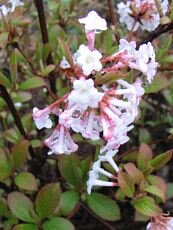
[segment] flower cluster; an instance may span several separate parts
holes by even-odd
[[[25,5],[24,4],[21,0],[8,0],[7,4],[5,6],[3,3],[2,7],[0,4],[0,11],[3,16],[5,16],[9,14],[10,13],[14,12],[16,7],[21,6]]]
[[[106,186],[114,186],[118,184],[114,181],[116,177],[102,168],[102,163],[106,162],[110,164],[116,172],[120,171],[113,158],[118,151],[119,147],[129,140],[128,133],[133,127],[132,123],[138,115],[138,108],[141,98],[144,94],[144,90],[142,86],[142,80],[139,76],[144,75],[150,84],[156,72],[157,64],[155,60],[155,53],[152,45],[149,43],[142,45],[137,50],[135,41],[129,42],[121,38],[117,52],[109,56],[100,53],[100,51],[95,49],[94,45],[95,41],[95,35],[99,32],[107,29],[106,21],[99,16],[96,12],[92,11],[85,18],[79,19],[79,22],[85,25],[85,29],[87,45],[81,44],[78,49],[74,54],[72,58],[74,64],[72,67],[63,56],[60,66],[63,72],[64,71],[71,81],[72,87],[71,91],[44,109],[40,110],[36,108],[33,109],[33,118],[38,129],[44,128],[51,128],[53,124],[50,118],[50,113],[59,117],[57,126],[49,138],[45,139],[45,144],[50,150],[47,154],[69,154],[78,150],[78,145],[73,140],[71,135],[73,132],[81,134],[84,138],[94,140],[103,139],[105,143],[101,148],[98,160],[94,163],[93,168],[89,173],[89,179],[87,183],[89,194],[93,185]],[[128,76],[130,68],[140,72],[136,78],[134,75],[134,81],[131,83],[121,77]],[[105,79],[111,74],[119,75],[119,80],[114,80],[113,84]],[[112,182],[99,180],[100,173],[114,180]],[[100,79],[104,79],[107,84],[99,83]]]
[[[120,16],[120,22],[126,24],[128,30],[131,30],[136,31],[139,27],[143,30],[152,31],[157,28],[160,23],[160,16],[158,11],[154,0],[130,0],[132,1],[128,1],[125,3],[122,2],[117,5],[118,7],[118,12]],[[168,0],[162,0],[161,3],[161,8],[163,15],[165,15],[168,9]]]
[[[146,230],[172,230],[173,228],[173,218],[168,216],[161,215],[159,216],[153,217],[152,216],[151,221],[147,226]]]

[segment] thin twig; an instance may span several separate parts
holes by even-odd
[[[112,24],[113,24],[114,28],[115,40],[116,38],[117,43],[119,43],[120,37],[119,33],[116,31],[115,32],[116,28],[117,22],[116,14],[114,12],[114,8],[112,0],[108,0],[109,11]]]
[[[22,123],[19,115],[9,94],[5,87],[2,85],[0,85],[0,92],[2,97],[6,102],[10,110],[16,124],[16,125],[20,132],[22,136],[26,139],[28,139],[28,137],[26,133]],[[34,151],[32,147],[33,146],[29,146],[29,150],[32,157],[34,156]]]
[[[91,211],[85,204],[81,202],[81,208],[82,206],[85,211],[86,211],[92,216],[100,222],[106,227],[107,227],[108,230],[117,230],[115,228],[105,221]]]
[[[155,30],[151,33],[149,34],[148,35],[146,38],[144,38],[142,42],[138,43],[137,47],[139,48],[140,45],[145,44],[148,42],[151,42],[162,34],[167,32],[173,29],[173,23],[169,23],[169,24],[162,26],[161,25]]]
[[[43,0],[34,0],[35,5],[37,9],[39,20],[39,21],[41,32],[43,44],[45,44],[49,43],[48,31],[47,29],[45,13],[44,8]],[[55,95],[56,93],[56,77],[55,72],[52,71],[49,75],[49,79],[51,90]],[[51,53],[49,53],[49,54],[46,61],[47,65],[54,64],[54,62]]]

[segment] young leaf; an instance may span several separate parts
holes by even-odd
[[[37,195],[36,200],[36,210],[39,216],[43,219],[46,217],[50,216],[54,211],[58,205],[59,203],[61,191],[60,186],[58,183],[50,183],[41,188],[41,189]]]
[[[23,221],[31,223],[35,223],[34,216],[35,216],[34,209],[33,205],[30,199],[23,194],[19,192],[13,192],[9,194],[7,200],[9,207],[12,213],[19,219]]]
[[[9,79],[8,80],[7,76],[5,76],[1,71],[0,73],[0,84],[6,87],[6,88],[10,88],[11,87],[11,83]]]
[[[61,48],[66,59],[72,68],[74,67],[74,64],[71,52],[67,44],[63,39],[59,38],[59,40],[58,38],[59,44]]]
[[[137,164],[139,168],[139,169],[144,170],[148,167],[148,163],[150,159],[151,160],[153,155],[152,152],[151,148],[146,144],[142,143],[144,144],[141,144],[139,149],[139,153],[137,157]]]
[[[36,225],[32,224],[19,224],[15,226],[12,230],[39,230],[39,229]]]
[[[15,178],[15,183],[19,188],[29,191],[37,191],[38,187],[36,179],[34,175],[28,172],[21,172],[23,173],[19,173]]]
[[[45,82],[44,79],[43,79],[40,77],[32,77],[28,79],[21,83],[19,88],[22,90],[26,90],[38,88],[44,86],[45,86]]]
[[[75,230],[75,229],[72,223],[68,220],[64,218],[59,217],[55,217],[53,218],[52,218],[44,223],[43,226],[43,230]]]
[[[77,192],[73,191],[67,191],[63,193],[62,194],[60,200],[59,207],[62,214],[62,215],[66,216],[69,215],[78,203],[79,201],[79,194]]]
[[[158,176],[153,175],[149,175],[147,178],[147,180],[150,184],[155,186],[159,188],[165,193],[167,188],[165,181],[160,177]]]
[[[145,197],[137,199],[134,201],[132,203],[135,209],[139,212],[144,215],[149,216],[151,217],[156,216],[162,213],[162,210],[155,204],[154,199],[148,196]]]
[[[22,140],[22,141],[18,143],[15,145],[14,146],[12,150],[12,157],[14,164],[14,168],[19,168],[25,161],[27,157],[28,153],[29,142],[26,140]]]
[[[145,191],[162,199],[163,202],[165,202],[165,197],[166,199],[165,195],[166,194],[162,191],[163,190],[153,185],[148,185],[150,186],[145,187],[144,191]]]
[[[153,170],[157,170],[161,168],[166,164],[167,164],[172,157],[172,155],[173,151],[171,150],[169,151],[168,151],[165,153],[161,154],[153,159],[151,160],[150,161],[151,166],[155,169]]]
[[[128,197],[133,197],[134,191],[135,191],[134,184],[134,183],[128,174],[124,172],[120,171],[118,174],[118,182],[121,189],[124,194]]]
[[[0,180],[2,180],[9,176],[11,174],[12,170],[12,166],[10,162],[11,160],[10,161],[10,156],[9,156],[6,154],[5,153],[1,148],[0,151]]]
[[[126,171],[129,175],[131,178],[133,182],[134,183],[135,183],[139,184],[140,182],[144,177],[142,172],[138,169],[136,167],[133,163],[128,163],[124,165],[124,167]]]
[[[93,192],[92,194],[87,196],[87,203],[90,209],[97,215],[102,218],[106,220],[111,221],[119,220],[120,218],[120,210],[116,202],[110,198],[102,194]]]

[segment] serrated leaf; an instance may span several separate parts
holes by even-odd
[[[140,182],[144,177],[142,172],[138,169],[136,167],[133,163],[128,163],[124,165],[124,167],[126,171],[133,181],[133,183],[135,183],[139,184]]]
[[[31,201],[28,197],[23,194],[19,192],[13,192],[9,194],[7,200],[9,207],[12,213],[19,219],[23,221],[31,223],[35,223],[33,216],[35,216],[34,209],[33,205]]]
[[[110,198],[104,195],[99,193],[95,193],[93,192],[92,194],[87,196],[87,203],[90,209],[97,215],[102,218],[106,220],[111,221],[119,220],[120,218],[120,210],[116,202]]]
[[[161,168],[166,164],[169,162],[172,157],[172,153],[173,151],[171,150],[170,150],[165,153],[161,154],[153,159],[151,160],[150,161],[151,166],[155,169],[153,170],[157,170]]]
[[[120,171],[118,174],[118,182],[121,189],[124,194],[128,197],[133,197],[134,191],[135,191],[134,184],[132,180],[127,173]]]
[[[0,180],[2,180],[9,176],[11,174],[12,170],[12,168],[10,156],[7,155],[9,154],[6,154],[1,148],[0,150]]]
[[[44,223],[43,226],[43,230],[75,230],[75,229],[72,223],[68,220],[64,218],[59,217],[55,217],[53,218],[52,218]]]
[[[39,230],[39,229],[36,225],[30,224],[20,224],[16,225],[13,229],[14,230]]]
[[[23,140],[15,145],[14,146],[12,150],[12,157],[14,164],[14,168],[17,168],[21,166],[25,161],[27,157],[28,153],[29,142],[27,140]]]
[[[59,207],[62,214],[62,215],[66,216],[70,214],[74,208],[75,208],[79,201],[79,194],[77,192],[73,191],[67,191],[63,193],[62,194],[60,200]]]
[[[150,186],[145,187],[144,191],[145,191],[162,199],[163,202],[165,202],[165,193],[159,188],[153,185],[148,185]]]
[[[34,175],[28,172],[21,172],[23,173],[19,173],[15,178],[15,183],[19,188],[29,191],[37,191],[38,187],[36,179]]]
[[[21,90],[26,90],[38,88],[44,86],[45,86],[45,82],[44,79],[43,79],[40,77],[32,77],[28,79],[21,83],[19,87]]]
[[[59,43],[60,46],[66,59],[72,68],[74,67],[74,64],[71,52],[66,42],[60,38],[58,39]]]
[[[59,203],[61,192],[60,185],[57,183],[50,183],[41,188],[41,189],[37,195],[36,200],[36,210],[38,214],[42,219],[51,215],[54,211],[58,205]]]
[[[68,156],[62,155],[64,156],[60,156],[58,163],[59,169],[61,174],[65,179],[67,182],[71,184],[75,187],[79,187],[82,182],[81,180],[82,180],[81,176],[82,172],[79,167],[80,167],[80,162],[76,155],[72,155]]]
[[[152,82],[149,86],[145,87],[145,93],[155,93],[167,87],[168,87],[169,83],[169,82],[165,77],[161,76],[156,76]]]
[[[144,215],[149,216],[151,217],[156,216],[162,213],[162,210],[155,204],[154,199],[148,196],[145,197],[141,198],[140,198],[132,202],[133,205],[135,209],[139,212]]]

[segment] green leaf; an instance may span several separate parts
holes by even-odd
[[[148,196],[145,197],[141,198],[140,198],[132,202],[133,205],[135,209],[139,212],[144,215],[149,216],[151,217],[156,216],[162,213],[162,210],[155,204],[154,199]]]
[[[7,129],[4,133],[3,131],[3,137],[7,140],[12,143],[16,143],[21,139],[21,135],[17,132],[18,131],[12,128],[11,129]]]
[[[12,213],[19,219],[23,221],[31,223],[35,223],[34,216],[35,216],[34,209],[33,205],[30,199],[23,194],[19,192],[13,192],[9,194],[7,200],[9,207]]]
[[[169,82],[165,77],[161,76],[156,76],[152,82],[149,86],[145,87],[145,93],[155,93],[167,87],[168,87],[169,83]]]
[[[128,174],[124,172],[120,171],[118,174],[118,182],[120,187],[122,191],[126,196],[131,198],[131,196],[132,198],[135,190],[134,185],[134,183]]]
[[[2,180],[9,176],[11,174],[12,170],[11,160],[9,155],[8,154],[4,154],[6,153],[1,149],[0,150],[0,180]]]
[[[77,192],[73,191],[67,191],[63,193],[62,194],[60,200],[59,207],[62,214],[62,215],[66,216],[70,214],[74,208],[75,208],[79,201],[79,194]]]
[[[43,79],[40,77],[32,77],[28,79],[21,83],[19,88],[22,90],[26,90],[38,88],[44,86],[45,86],[45,82],[44,79]]]
[[[96,193],[93,192],[92,194],[87,196],[87,203],[90,209],[97,215],[102,218],[106,220],[111,221],[119,220],[120,218],[120,210],[116,202],[110,198],[102,194]]]
[[[110,72],[103,75],[101,75],[97,74],[96,77],[96,81],[95,79],[96,84],[101,84],[112,83],[119,79],[122,79],[126,77],[128,75],[124,73],[123,75],[122,71],[117,71],[115,72]]]
[[[166,164],[168,163],[166,162],[169,162],[172,157],[172,150],[169,151],[168,151],[165,153],[161,154],[153,159],[151,160],[150,161],[151,166],[155,169],[153,170],[157,170],[161,168]]]
[[[21,103],[29,101],[32,99],[32,94],[28,92],[20,92],[22,91],[19,92],[18,91],[16,95],[12,97],[15,103],[16,102],[20,102]]]
[[[14,164],[14,168],[19,168],[25,161],[28,155],[28,151],[29,143],[27,140],[22,140],[22,141],[18,143],[15,145],[14,146],[12,150],[12,157]]]
[[[150,159],[151,160],[153,156],[151,148],[146,144],[142,143],[140,146],[139,150],[139,154],[137,156],[137,164],[139,168],[139,169],[144,170],[148,167],[148,163]]]
[[[39,229],[36,225],[30,224],[18,224],[20,225],[16,225],[13,229],[14,230],[39,230]]]
[[[15,183],[19,188],[29,191],[37,191],[38,187],[36,179],[34,175],[28,172],[21,172],[23,173],[19,173],[15,178]]]
[[[46,61],[46,60],[48,57],[51,51],[52,53],[53,49],[53,46],[49,43],[48,43],[43,46],[43,50],[41,51],[43,51],[42,56],[44,61]]]
[[[145,187],[144,191],[148,192],[149,193],[162,199],[163,202],[165,202],[165,197],[166,199],[164,191],[161,190],[163,189],[157,188],[159,187],[152,185],[148,185],[150,186]]]
[[[168,199],[166,200],[173,198],[173,183],[167,183],[166,199]]]
[[[76,155],[72,155],[68,156],[64,155],[62,156],[60,156],[58,163],[59,169],[61,174],[65,179],[65,180],[71,184],[75,187],[79,187],[82,182],[82,172],[80,168],[80,162]]]
[[[7,205],[6,200],[2,198],[0,198],[0,216],[3,217],[8,217],[9,215],[9,213]]]
[[[152,175],[150,175],[146,178],[147,180],[150,184],[155,186],[159,188],[165,193],[167,188],[166,185],[165,181],[160,177],[158,176]]]
[[[6,49],[5,48],[8,43],[8,40],[9,32],[3,31],[5,32],[1,32],[0,35],[0,46],[2,49]]]
[[[10,74],[13,84],[16,84],[17,72],[17,61],[18,63],[17,52],[18,52],[16,48],[15,48],[11,54],[10,57],[10,67],[9,65],[10,70]]]
[[[55,65],[51,64],[51,65],[46,66],[42,71],[41,73],[43,77],[45,77],[49,75],[49,73],[50,73],[55,69]]]
[[[72,223],[68,220],[64,218],[59,217],[55,217],[53,218],[52,218],[44,223],[43,226],[43,230],[75,230],[75,229]]]
[[[57,183],[50,183],[41,188],[41,189],[37,195],[36,200],[36,210],[39,215],[42,219],[49,216],[54,213],[54,211],[57,207],[59,203],[61,192],[60,185]]]
[[[72,68],[74,67],[74,64],[71,52],[67,44],[63,39],[60,38],[58,39],[60,47],[61,48],[66,59]]]
[[[6,88],[10,88],[11,87],[11,83],[9,79],[8,80],[7,76],[5,76],[1,71],[0,73],[0,84],[6,87]]]

